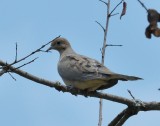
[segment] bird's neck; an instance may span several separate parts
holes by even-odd
[[[69,54],[75,54],[75,51],[70,47],[66,48],[65,50],[61,50],[59,51],[60,55],[60,57],[62,57]]]

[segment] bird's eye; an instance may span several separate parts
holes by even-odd
[[[57,42],[57,45],[60,45],[61,43],[62,42]]]

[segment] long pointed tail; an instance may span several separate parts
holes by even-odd
[[[113,79],[118,79],[119,80],[126,81],[131,80],[129,81],[140,80],[144,80],[142,78],[134,76],[131,76],[119,74],[114,74],[113,77]]]

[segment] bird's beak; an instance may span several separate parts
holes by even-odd
[[[45,51],[48,52],[53,49],[55,49],[51,46]]]

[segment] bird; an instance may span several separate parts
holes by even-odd
[[[57,67],[58,67],[58,72],[65,84],[69,87],[70,87],[82,90],[93,91],[106,89],[111,87],[117,84],[119,80],[124,81],[131,81],[138,80],[142,79],[142,78],[134,76],[123,75],[121,74],[115,73],[111,71],[106,67],[102,64],[96,60],[79,54],[75,52],[72,48],[70,43],[66,38],[60,37],[51,41],[51,45],[50,46],[46,51],[56,50],[59,52],[60,56]]]

